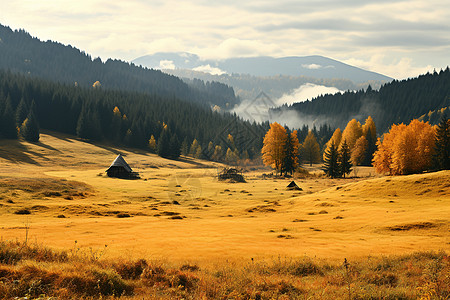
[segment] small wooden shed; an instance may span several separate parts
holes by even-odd
[[[135,179],[139,178],[139,174],[137,172],[133,172],[133,171],[126,161],[124,159],[120,153],[115,159],[110,166],[106,171],[108,176],[111,177],[121,178],[126,179]]]

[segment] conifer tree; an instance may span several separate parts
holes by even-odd
[[[338,161],[339,155],[338,150],[334,143],[335,142],[332,142],[327,149],[324,154],[324,162],[322,170],[324,171],[326,175],[330,176],[332,178],[337,178],[341,176],[341,169]]]
[[[176,159],[179,158],[179,157],[181,153],[180,147],[180,143],[178,138],[176,134],[173,134],[170,139],[170,158]]]
[[[340,174],[345,178],[346,174],[349,174],[352,170],[351,155],[349,147],[347,144],[346,140],[344,139],[342,143],[340,148],[338,161],[340,170]]]
[[[20,127],[29,114],[27,106],[25,101],[23,97],[22,97],[16,110],[16,123],[17,127]]]
[[[37,119],[35,115],[35,104],[33,100],[31,107],[30,106],[30,111],[27,117],[24,121],[20,129],[20,132],[24,139],[30,142],[38,142],[40,137],[39,132],[39,125]]]
[[[286,173],[285,174],[285,175],[289,174],[293,175],[292,174],[298,166],[298,152],[299,144],[297,136],[297,132],[295,131],[291,133],[288,127],[286,130],[286,140],[284,148],[285,153],[284,154],[283,162],[282,167],[282,172]]]
[[[435,143],[435,153],[433,157],[433,161],[435,169],[440,170],[450,170],[450,120],[445,113],[444,113],[439,124],[438,125],[436,130]]]
[[[168,129],[163,128],[160,135],[159,140],[158,138],[157,154],[162,157],[167,158],[171,157],[171,152],[170,154],[171,149],[169,133],[168,134]]]
[[[181,155],[187,156],[189,153],[189,143],[187,138],[186,136],[181,144]]]
[[[12,107],[11,100],[10,96],[8,96],[6,100],[6,103],[2,118],[1,119],[1,128],[0,128],[2,136],[7,139],[17,139],[17,130],[15,120],[15,116],[14,111]]]

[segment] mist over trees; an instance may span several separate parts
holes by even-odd
[[[376,125],[380,133],[387,132],[392,124],[407,123],[413,119],[418,118],[431,111],[439,110],[450,106],[450,69],[448,68],[439,72],[427,73],[416,78],[399,81],[395,80],[389,83],[384,84],[378,91],[374,90],[369,86],[366,90],[349,91],[332,95],[323,95],[308,101],[296,103],[290,106],[285,105],[279,108],[274,109],[276,114],[288,110],[298,112],[299,117],[306,116],[319,120],[324,120],[333,127],[343,127],[350,119],[364,119],[371,115],[376,122]],[[434,118],[435,124],[440,121],[438,118]]]

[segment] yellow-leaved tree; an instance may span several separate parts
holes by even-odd
[[[431,168],[432,159],[435,142],[434,138],[435,134],[435,129],[427,122],[422,122],[415,119],[408,125],[401,124],[392,126],[389,132],[384,135],[383,142],[379,138],[377,143],[378,149],[374,155],[373,164],[377,173],[383,173],[387,172],[391,175],[409,174],[421,172]]]
[[[272,166],[276,171],[282,173],[283,161],[285,157],[285,146],[287,138],[286,129],[282,126],[276,122],[275,123],[270,124],[270,128],[266,134],[263,141],[263,146],[261,151],[264,164]]]
[[[350,120],[347,125],[342,134],[341,142],[340,147],[342,146],[342,141],[344,141],[345,140],[349,148],[349,149],[353,149],[355,145],[357,140],[363,135],[363,130],[361,124],[355,119]]]
[[[319,163],[321,158],[320,147],[314,134],[310,129],[305,139],[302,145],[301,146],[301,156],[303,161],[309,163],[311,167],[313,163]]]

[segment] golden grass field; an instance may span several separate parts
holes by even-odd
[[[316,176],[295,179],[303,191],[285,190],[290,179],[261,179],[262,170],[245,173],[247,183],[235,183],[219,182],[216,176],[219,165],[188,159],[181,161],[166,160],[152,154],[87,143],[68,136],[42,134],[40,143],[32,144],[21,141],[0,141],[0,226],[2,239],[25,239],[27,226],[29,240],[60,248],[73,247],[76,240],[79,246],[100,249],[107,245],[107,256],[147,257],[186,261],[204,261],[249,258],[261,259],[280,256],[306,256],[341,260],[345,257],[363,257],[368,255],[401,254],[419,250],[450,250],[450,171],[398,177],[376,177],[334,180]],[[120,151],[132,168],[141,174],[142,180],[125,180],[108,178],[104,171]],[[28,209],[31,214],[23,215],[14,214],[21,209]]]
[[[353,261],[373,256],[404,255],[419,251],[450,251],[450,171],[395,177],[374,176],[372,168],[358,168],[359,178],[343,179],[329,179],[319,175],[318,166],[307,167],[313,175],[299,175],[294,179],[303,191],[292,191],[285,189],[291,179],[263,179],[262,174],[271,171],[263,168],[256,168],[245,173],[246,183],[219,182],[216,175],[222,165],[188,158],[172,161],[138,150],[118,148],[104,144],[93,144],[68,136],[46,132],[41,134],[40,142],[36,144],[19,141],[0,140],[0,240],[5,241],[27,241],[57,249],[79,249],[89,251],[94,256],[110,259],[144,259],[182,264],[186,263],[209,267],[224,264],[243,264],[250,261],[260,262],[305,257],[339,264],[346,258]],[[122,153],[131,167],[142,175],[140,180],[126,180],[107,178],[105,171],[118,153]]]

